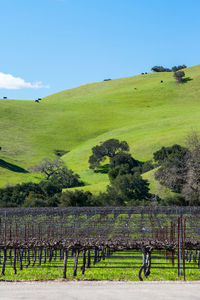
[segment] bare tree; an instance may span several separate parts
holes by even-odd
[[[189,150],[187,157],[186,163],[187,167],[186,182],[183,187],[182,192],[186,199],[189,203],[191,205],[197,204],[197,206],[200,202],[200,140],[199,136],[196,132],[192,132],[192,133],[188,135],[186,142],[187,146]]]
[[[187,137],[186,143],[187,147],[187,151],[182,153],[176,153],[176,155],[171,155],[162,163],[160,167],[155,174],[155,178],[163,185],[169,188],[174,192],[182,194],[187,204],[192,205],[200,205],[200,138],[196,132],[191,132]]]
[[[34,166],[30,168],[30,171],[35,172],[39,172],[45,175],[45,177],[47,180],[54,174],[63,167],[64,163],[62,160],[56,159],[51,160],[48,158],[44,158],[44,159]]]

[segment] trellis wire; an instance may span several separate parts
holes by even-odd
[[[198,259],[197,268],[200,268],[200,209],[196,207],[79,207],[71,207],[63,208],[10,208],[0,209],[0,248],[1,252],[0,259],[2,267],[1,274],[3,277],[7,265],[6,261],[10,261],[15,274],[17,273],[16,265],[19,263],[19,268],[28,267],[32,264],[32,267],[40,266],[45,263],[59,260],[63,262],[63,278],[66,278],[67,265],[69,255],[74,256],[73,277],[77,275],[78,261],[82,259],[81,271],[84,275],[86,268],[97,268],[96,264],[103,260],[112,257],[113,252],[126,250],[131,251],[141,251],[143,256],[143,262],[139,274],[140,280],[142,280],[142,271],[144,278],[148,276],[153,265],[152,260],[152,253],[157,250],[166,252],[166,257],[169,256],[172,267],[160,266],[160,268],[178,268],[178,276],[183,275],[185,280],[185,270],[190,267],[185,266],[185,262],[191,260],[186,251],[192,251],[194,258],[198,250]],[[109,266],[111,267],[122,268],[128,266]],[[93,266],[91,266],[91,259],[93,259]],[[177,266],[175,266],[175,261],[177,261]]]

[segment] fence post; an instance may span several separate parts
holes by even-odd
[[[178,220],[178,229],[177,227],[178,239],[177,241],[178,245],[177,253],[178,267],[178,276],[181,276],[181,266],[182,250],[182,237],[181,226],[182,228],[181,224],[182,216],[179,216],[177,222]]]
[[[186,222],[185,218],[183,223],[183,219],[182,214],[178,217],[178,247],[177,251],[178,269],[178,276],[182,276],[183,274],[185,281],[185,247],[186,229]]]
[[[179,242],[178,240],[179,246],[179,266],[180,270],[179,273],[181,277],[182,273],[182,216],[180,216],[179,221]]]
[[[183,271],[184,281],[185,279],[185,248],[186,232],[186,220],[184,217],[184,222],[182,224],[182,234],[183,232],[182,237],[183,237],[182,244],[183,260]]]

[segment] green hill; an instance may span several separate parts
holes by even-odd
[[[101,141],[111,138],[116,138],[127,141],[130,146],[131,152],[136,159],[145,160],[152,158],[152,153],[164,145],[171,145],[175,143],[183,144],[185,135],[192,130],[200,131],[200,65],[185,69],[186,77],[192,79],[183,84],[176,85],[172,73],[152,73],[126,78],[84,85],[74,89],[64,91],[45,98],[39,103],[32,101],[0,100],[0,145],[2,149],[0,153],[0,185],[11,184],[28,181],[39,181],[41,177],[34,174],[26,173],[26,169],[45,157],[55,157],[54,150],[59,149],[71,151],[62,157],[69,167],[80,174],[82,179],[88,184],[84,189],[95,191],[101,191],[107,184],[108,180],[105,174],[95,173],[88,169],[88,158],[91,153],[91,148]],[[152,182],[153,190],[160,187]],[[146,174],[149,179],[154,177]]]

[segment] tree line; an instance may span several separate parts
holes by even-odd
[[[175,66],[171,68],[166,68],[162,66],[156,66],[152,67],[152,68],[151,70],[155,72],[176,72],[181,70],[187,68],[187,66],[183,64],[184,65]]]
[[[43,174],[44,178],[40,183],[24,183],[13,186],[9,186],[0,189],[0,207],[13,207],[78,206],[121,206],[156,205],[179,205],[183,206],[192,205],[200,205],[200,139],[196,133],[192,133],[187,138],[186,147],[176,144],[168,147],[164,147],[153,153],[153,160],[143,162],[136,159],[129,153],[129,144],[125,141],[120,141],[116,139],[110,139],[102,142],[92,148],[92,153],[89,158],[89,167],[93,172],[106,173],[109,179],[109,184],[104,192],[102,192],[97,195],[93,194],[89,191],[77,190],[72,191],[68,190],[63,192],[63,189],[67,189],[73,187],[80,187],[84,185],[79,176],[67,167],[61,159],[52,159],[46,158],[31,168],[30,171]],[[150,193],[149,182],[142,177],[142,174],[156,168],[155,178],[160,184],[174,192],[174,195],[163,200],[157,195]]]

